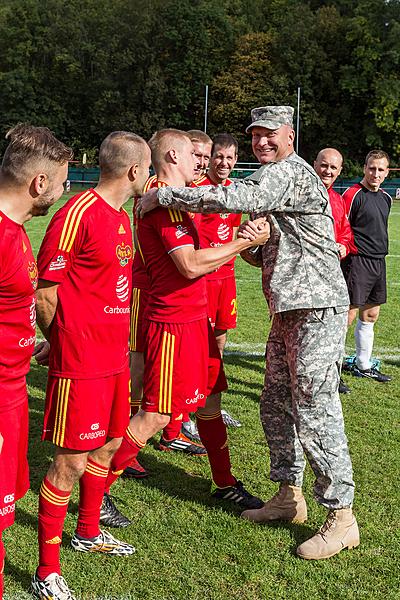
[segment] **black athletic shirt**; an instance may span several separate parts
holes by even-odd
[[[392,202],[391,196],[381,188],[376,192],[372,192],[359,183],[344,191],[343,197],[346,203],[347,215],[354,234],[354,240],[355,246],[359,255],[367,256],[373,258],[382,258],[386,256],[388,252],[388,219]]]

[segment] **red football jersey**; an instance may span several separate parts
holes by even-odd
[[[342,196],[331,187],[328,190],[328,194],[334,222],[334,233],[336,242],[342,244],[346,249],[346,256],[353,251],[354,245],[354,237],[346,212],[346,206],[345,201]]]
[[[149,319],[160,322],[181,323],[193,321],[207,316],[206,280],[203,276],[195,279],[188,279],[180,273],[170,255],[173,251],[185,246],[192,246],[197,249],[199,248],[198,234],[192,220],[187,213],[172,209],[158,208],[146,214],[139,222],[137,228],[137,235],[139,246],[150,280],[150,289],[147,309],[145,316]]]
[[[150,284],[146,269],[140,251],[137,250],[134,254],[132,272],[132,284],[134,288],[149,290]],[[158,181],[157,176],[155,175],[149,177],[144,186],[143,193],[144,193],[153,188],[167,187],[167,185],[161,181]],[[136,210],[136,201],[135,200],[133,211],[135,229],[137,225]]]
[[[36,316],[34,291],[37,285],[38,273],[30,242],[23,226],[9,219],[4,213],[0,212],[0,337],[1,341],[0,352],[0,413],[4,409],[13,408],[25,400],[23,395],[13,396],[1,392],[1,386],[12,382],[13,380],[23,378],[29,370],[30,361],[35,342],[35,336]]]
[[[60,284],[58,290],[58,304],[50,335],[51,348],[49,370],[50,374],[66,378],[87,379],[103,377],[121,372],[127,365],[132,271],[132,235],[129,216],[123,209],[117,211],[102,199],[92,188],[71,198],[53,217],[47,230],[38,255],[39,278]]]
[[[219,247],[233,240],[234,228],[239,226],[241,222],[241,214],[230,213],[210,214],[201,214],[199,213],[194,215],[194,221],[198,230],[201,248]],[[234,266],[235,256],[226,263],[211,273],[206,275],[207,279],[223,279],[234,275]],[[217,185],[209,177],[204,177],[196,182],[196,186]],[[223,185],[228,187],[232,182],[228,178]]]

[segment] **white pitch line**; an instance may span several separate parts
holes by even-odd
[[[264,358],[265,354],[265,344],[261,343],[252,344],[247,342],[240,343],[228,342],[224,354],[227,356],[233,356],[245,358]],[[400,347],[376,347],[373,352],[374,356],[384,360],[400,360]],[[354,348],[346,347],[345,350],[346,354],[350,354],[354,353]]]

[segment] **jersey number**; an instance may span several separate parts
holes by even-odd
[[[230,314],[233,315],[235,315],[237,312],[237,300],[235,297],[233,300],[232,298],[231,304],[232,310]]]

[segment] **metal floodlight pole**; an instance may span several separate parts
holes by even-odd
[[[205,85],[205,101],[204,120],[204,132],[207,133],[207,126],[208,108],[208,85]]]
[[[299,137],[300,117],[300,93],[301,89],[299,86],[297,89],[297,107],[296,128],[296,151],[297,155],[299,151]]]

